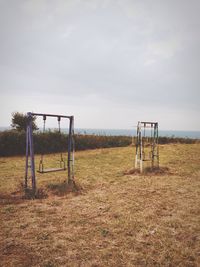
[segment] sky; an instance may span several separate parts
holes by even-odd
[[[161,130],[195,130],[200,131],[200,48],[200,0],[194,0],[71,0],[0,0],[0,126],[9,126],[11,122],[11,113],[17,111],[25,113],[29,111],[43,113],[70,115],[75,115],[75,128],[99,128],[128,129],[134,127],[138,121],[157,121]]]

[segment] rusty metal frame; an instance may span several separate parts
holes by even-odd
[[[159,155],[158,134],[158,122],[149,122],[139,121],[137,127],[136,147],[135,160],[135,169],[139,168],[141,173],[143,172],[144,166],[144,161],[149,161],[152,169],[155,167],[159,167]],[[150,145],[150,152],[148,156],[146,155],[145,151],[147,147],[147,143],[149,147]],[[151,135],[149,136],[146,135],[146,129],[147,129],[150,128],[150,131]]]

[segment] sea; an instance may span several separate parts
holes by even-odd
[[[130,129],[101,129],[83,128],[75,128],[75,133],[77,134],[81,134],[97,135],[116,136],[136,136],[136,128]],[[171,130],[159,130],[159,136],[166,137],[178,137],[183,138],[200,139],[200,131],[189,131]],[[12,128],[9,127],[0,127],[0,131],[8,130]],[[54,130],[54,128],[50,128],[50,130]],[[64,132],[66,131],[62,129],[63,133]],[[41,130],[43,129],[38,129]]]

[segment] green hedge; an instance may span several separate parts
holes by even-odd
[[[109,136],[89,135],[85,135],[75,134],[75,150],[81,150],[101,148],[118,147],[127,146],[131,144],[131,137],[121,136]],[[49,153],[54,153],[63,151],[67,151],[68,135],[61,133],[49,131],[43,134],[39,132],[33,134],[34,144],[34,153],[37,154],[44,153],[48,154]],[[8,131],[0,132],[0,156],[8,156],[21,155],[25,155],[26,143],[26,136],[25,132],[21,132],[13,130]]]
[[[11,131],[3,131],[5,132],[0,132],[0,156],[7,156],[20,155],[25,154],[26,145],[25,142],[25,132]]]
[[[78,150],[95,149],[99,148],[122,147],[131,145],[132,141],[132,137],[128,136],[109,136],[91,135],[87,135],[75,134],[75,149]],[[67,134],[61,134],[57,132],[48,131],[44,134],[40,132],[34,133],[33,137],[34,141],[34,151],[36,154],[45,153],[45,154],[52,153],[67,151]],[[0,132],[0,156],[6,156],[25,155],[26,143],[26,136],[25,132],[20,132],[15,130],[6,131]],[[188,144],[200,142],[199,139],[180,138],[170,137],[159,137],[159,144],[176,143],[186,143]]]

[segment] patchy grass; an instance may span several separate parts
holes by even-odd
[[[21,183],[23,182],[25,159],[21,157],[5,158],[0,158],[0,217],[1,221],[0,236],[0,266],[53,266],[200,266],[200,144],[186,145],[174,144],[160,146],[160,160],[162,172],[140,174],[136,173],[127,173],[134,165],[134,151],[132,147],[93,150],[76,153],[76,182],[83,188],[78,192],[71,192],[67,194],[62,194],[66,173],[61,172],[44,174],[37,174],[37,181],[38,187],[48,194],[48,198],[31,200],[22,199]],[[58,154],[45,156],[46,162],[51,168],[56,161]],[[36,157],[36,167],[40,158]]]

